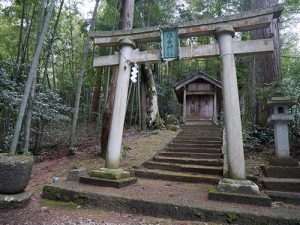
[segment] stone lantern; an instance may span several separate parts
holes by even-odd
[[[268,100],[267,104],[272,107],[272,115],[268,118],[268,122],[274,124],[274,133],[276,153],[276,158],[271,160],[271,164],[278,166],[297,166],[298,164],[297,160],[293,159],[290,155],[289,144],[288,127],[288,123],[294,119],[294,117],[289,110],[291,106],[297,103],[297,99],[292,99],[288,97],[283,96],[282,92],[279,89],[274,96],[269,100]]]

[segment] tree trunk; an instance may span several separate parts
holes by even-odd
[[[52,50],[54,42],[55,39],[58,26],[61,13],[64,4],[64,0],[61,0],[61,2],[57,17],[55,23],[53,31],[51,35],[51,39],[48,45],[47,52],[45,60],[44,71],[44,80],[46,77],[49,89],[51,89],[51,83],[48,74],[48,66],[51,54],[52,54]]]
[[[106,156],[108,140],[112,116],[112,111],[115,94],[115,89],[117,77],[116,69],[112,70],[111,84],[109,94],[107,100],[106,106],[102,121],[103,121],[102,129],[101,134],[101,151],[100,156],[103,158],[107,157]],[[122,3],[120,15],[120,21],[119,25],[121,30],[131,30],[133,26],[134,6],[134,0],[122,0]]]
[[[36,83],[36,74],[35,77],[33,80],[30,92],[30,96],[28,101],[26,118],[25,127],[24,134],[25,132],[24,147],[24,151],[28,151],[29,150],[30,142],[31,123],[32,119],[32,101],[34,97],[35,93]],[[47,0],[44,0],[41,4],[41,10],[40,14],[39,21],[38,29],[36,37],[36,48],[37,50],[39,40],[41,35],[44,22],[45,12],[45,11],[47,4]]]
[[[96,122],[97,117],[99,109],[99,103],[101,91],[102,76],[103,72],[103,68],[96,70],[96,78],[95,85],[92,98],[91,113],[91,121]]]
[[[280,43],[278,23],[278,19],[273,19],[273,20],[269,28],[251,31],[251,39],[260,39],[273,38],[275,50],[274,53],[262,54],[258,54],[251,57],[250,62],[250,71],[248,79],[249,88],[248,90],[248,94],[246,98],[246,105],[245,120],[249,121],[253,123],[262,125],[266,125],[269,112],[266,107],[266,99],[258,98],[257,90],[263,90],[268,84],[273,83],[280,83],[280,71],[281,67],[280,50]],[[278,0],[251,0],[252,9],[258,9],[278,4]]]
[[[148,117],[148,121],[146,121],[150,127],[152,123],[153,123],[159,114],[158,99],[155,83],[152,70],[149,64],[147,63],[141,65],[141,77],[142,75],[141,82],[142,80],[141,89],[141,93],[143,93],[141,97],[142,99],[142,103],[141,104],[142,108],[141,110],[143,115],[142,118],[143,124]],[[146,115],[145,112],[145,107],[146,109]],[[146,103],[146,108],[145,106]]]
[[[10,149],[10,154],[15,154],[21,129],[23,119],[30,92],[33,81],[36,77],[38,64],[42,48],[44,41],[48,28],[51,17],[52,12],[55,6],[55,0],[52,0],[51,3],[46,20],[43,27],[38,43],[37,47],[31,67],[29,75],[26,82],[25,89],[17,120],[14,131],[14,135],[12,141]]]
[[[72,127],[71,131],[69,147],[71,150],[74,146],[76,131],[78,116],[79,112],[79,108],[81,92],[83,80],[83,76],[85,71],[85,67],[89,51],[89,47],[90,41],[89,37],[87,37],[84,44],[84,50],[83,57],[81,61],[81,65],[80,70],[79,77],[76,94],[75,106],[74,110]],[[91,32],[94,28],[94,26],[97,14],[97,10],[99,5],[100,0],[96,0],[95,6],[92,18],[90,28],[91,26]]]
[[[146,74],[147,74],[145,68],[145,64],[142,64],[141,67],[140,91],[140,99],[141,105],[140,103],[141,119],[141,130],[146,130],[147,126],[147,104],[146,87],[146,81],[147,83]]]

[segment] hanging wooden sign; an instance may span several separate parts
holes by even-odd
[[[161,50],[162,60],[167,61],[177,59],[179,56],[179,50],[178,35],[178,31],[177,27],[173,28],[169,28],[161,29]]]

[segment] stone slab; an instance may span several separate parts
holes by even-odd
[[[231,192],[232,193],[227,192],[223,192],[219,191],[215,188],[213,188],[209,190],[209,197],[207,197],[211,200],[236,203],[244,204],[248,204],[266,206],[271,206],[271,198],[268,197],[265,193],[261,192],[257,195],[248,195],[239,193],[235,193]]]
[[[128,178],[124,179],[114,180],[102,179],[94,177],[89,177],[85,176],[87,177],[80,177],[79,182],[81,183],[93,185],[98,186],[110,187],[117,188],[121,188],[126,187],[130,185],[134,184],[137,182],[137,178],[133,177]]]
[[[296,192],[300,193],[300,179],[294,178],[278,178],[264,177],[262,180],[264,185],[267,190],[282,191],[292,192]]]
[[[264,175],[264,176],[268,177],[279,178],[300,178],[300,169],[299,165],[298,167],[280,166],[261,166],[262,171]]]
[[[16,194],[0,194],[0,210],[16,208],[20,207],[24,207],[29,201],[31,197],[32,193],[28,191],[24,191],[24,192]]]
[[[90,176],[93,177],[95,177],[100,179],[111,180],[115,180],[126,179],[130,178],[130,172],[126,171],[125,171],[122,169],[115,169],[101,168],[97,170],[93,170],[90,172]]]
[[[274,166],[278,166],[293,167],[298,167],[299,165],[299,163],[297,159],[290,157],[288,158],[284,158],[280,159],[276,158],[271,158],[270,161],[270,165]]]
[[[220,180],[218,184],[218,188],[217,188],[219,192],[233,193],[238,194],[254,195],[258,195],[260,193],[259,190],[258,186],[253,182],[249,180],[236,180],[227,178],[223,178],[225,179]]]
[[[300,193],[288,192],[274,191],[270,191],[266,190],[265,192],[272,200],[273,201],[281,201],[287,203],[296,204],[300,204]]]
[[[300,224],[300,219],[299,208],[286,208],[279,205],[278,207],[267,207],[256,205],[245,205],[230,203],[218,202],[207,200],[207,194],[206,189],[212,185],[197,185],[185,183],[169,182],[159,181],[161,182],[155,182],[145,179],[139,179],[138,183],[130,187],[122,189],[115,189],[104,187],[93,187],[73,182],[68,182],[48,185],[44,187],[42,197],[52,200],[57,200],[67,202],[74,202],[84,206],[97,207],[109,211],[120,213],[124,213],[139,214],[147,216],[170,218],[178,220],[210,221],[220,224],[225,224],[229,223],[246,225],[261,224],[284,225]],[[178,198],[169,196],[174,191],[184,197],[177,201]],[[155,188],[161,188],[165,187],[158,192]]]

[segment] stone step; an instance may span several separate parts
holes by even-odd
[[[169,152],[163,151],[162,151],[158,153],[159,156],[174,157],[195,158],[193,159],[222,159],[222,154],[208,153],[201,153],[183,152],[173,152],[167,151]]]
[[[272,191],[280,191],[295,192],[299,192],[300,194],[300,179],[286,178],[278,178],[264,177],[263,179],[263,183],[266,189]]]
[[[174,138],[173,141],[173,143],[177,143],[190,144],[200,144],[204,142],[205,141],[209,141],[213,142],[214,141],[218,142],[222,139],[196,139],[196,138],[194,139],[190,138],[191,139],[180,138]]]
[[[205,141],[222,141],[222,138],[220,137],[209,136],[205,137],[201,135],[179,135],[173,139],[186,140],[190,140]]]
[[[187,158],[169,157],[155,156],[153,159],[153,161],[160,162],[170,163],[179,164],[190,164],[197,165],[214,166],[223,166],[223,160],[219,159],[199,159]]]
[[[223,144],[217,143],[203,143],[199,144],[201,143],[196,144],[192,143],[170,143],[166,146],[172,148],[199,148],[197,149],[204,148],[210,148],[208,149],[214,148],[221,149],[222,145]]]
[[[221,144],[222,146],[223,140],[220,138],[201,138],[203,137],[193,138],[190,137],[184,138],[177,137],[172,140],[178,140],[178,139],[183,141],[185,140],[189,140],[193,139],[201,144],[202,143],[206,143],[211,144],[209,143]]]
[[[287,203],[300,204],[300,193],[292,192],[273,191],[266,190],[265,189],[265,193],[273,200],[271,201],[281,201]]]
[[[188,173],[183,173],[168,171],[159,170],[155,169],[139,169],[135,171],[135,176],[137,177],[155,179],[173,181],[181,182],[198,183],[202,183],[217,184],[221,178],[220,176],[212,175],[207,175]]]
[[[197,173],[201,173],[213,175],[222,175],[223,173],[223,167],[210,166],[190,165],[175,164],[171,163],[151,162],[146,162],[142,165],[146,168],[151,169],[157,169],[171,171],[180,172]]]
[[[182,131],[177,135],[199,135],[197,136],[201,135],[210,136],[218,135],[222,135],[223,132],[217,131],[206,131],[190,130],[189,131],[185,130],[187,131]]]
[[[165,146],[164,151],[175,152],[179,152],[196,153],[208,153],[221,154],[222,152],[220,148],[211,148],[205,147],[207,148],[192,148],[176,147],[166,147]]]
[[[275,166],[270,166],[266,167],[262,166],[261,168],[264,175],[264,176],[268,177],[279,178],[299,178],[300,180],[300,167],[293,167]]]

